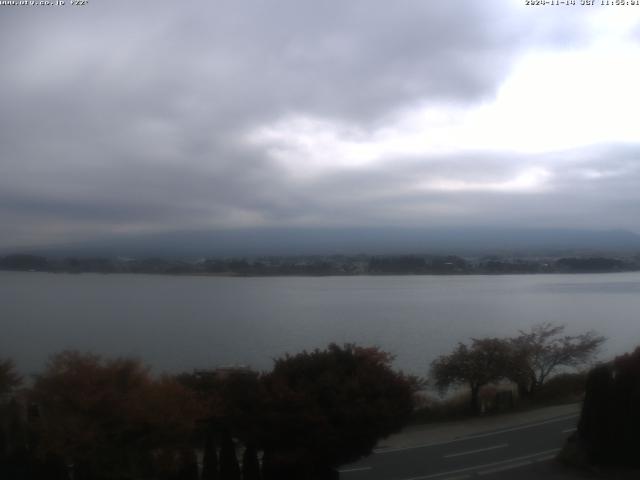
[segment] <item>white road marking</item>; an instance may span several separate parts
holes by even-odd
[[[558,418],[552,419],[531,424],[508,428],[487,433],[468,436],[460,439],[460,440],[464,440],[480,438],[515,431],[531,428],[546,424],[558,422],[575,418],[579,417],[578,413]]]
[[[477,475],[485,475],[497,473],[524,466],[530,465],[532,462],[528,460],[518,462],[485,470],[479,471]]]
[[[438,445],[443,445],[463,441],[479,438],[482,438],[494,435],[531,428],[538,426],[562,421],[577,417],[580,415],[576,413],[576,414],[569,415],[531,424],[523,425],[494,431],[486,433],[460,437],[452,440],[441,442],[435,442],[411,446],[394,448],[383,448],[374,450],[374,454],[383,454],[396,452],[430,447]]]
[[[536,458],[535,461],[537,463],[548,461],[553,459],[556,458],[556,455],[554,454],[550,455]]]
[[[565,429],[560,433],[567,433],[576,431],[578,429],[575,427],[573,428]]]
[[[372,467],[368,466],[370,467],[360,467],[345,469],[339,469],[338,472],[343,473],[355,472],[360,471],[365,471],[372,470]]]
[[[515,457],[507,460],[483,464],[465,468],[423,476],[407,478],[401,480],[424,480],[467,472],[491,468],[492,467],[497,467],[501,465],[507,466],[508,463],[511,468],[517,468],[518,466],[522,466],[524,460],[536,461],[535,457],[546,456],[550,454],[556,453],[561,450],[557,448],[555,449],[547,450],[523,456]],[[531,462],[524,462],[525,465]],[[510,468],[503,468],[506,470]]]
[[[524,466],[531,465],[535,463],[539,463],[547,461],[554,459],[556,455],[552,454],[541,457],[537,457],[532,460],[527,460],[498,467],[486,470],[479,471],[478,474],[479,476],[497,473],[517,468]]]
[[[445,455],[444,454],[444,458],[450,458],[473,454],[486,451],[498,449],[507,447],[509,445],[505,443],[506,444],[502,444],[473,450],[462,452]]]

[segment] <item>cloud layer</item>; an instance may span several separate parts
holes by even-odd
[[[258,226],[379,226],[508,225],[626,228],[638,231],[640,136],[632,117],[640,108],[634,60],[640,59],[638,15],[633,9],[528,8],[514,1],[378,2],[359,0],[254,2],[221,1],[187,5],[182,2],[95,2],[86,7],[0,7],[0,66],[3,72],[0,96],[0,246],[49,243],[121,233]]]

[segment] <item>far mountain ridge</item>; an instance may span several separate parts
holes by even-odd
[[[381,255],[416,254],[507,255],[556,255],[606,253],[611,254],[640,252],[640,235],[624,230],[596,230],[468,227],[448,228],[421,228],[362,227],[358,228],[250,228],[229,230],[181,231],[131,236],[117,236],[56,246],[47,246],[24,248],[5,248],[0,254],[22,252],[53,256],[149,257],[173,258],[234,257],[352,254]]]

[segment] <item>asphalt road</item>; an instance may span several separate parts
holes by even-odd
[[[547,462],[554,458],[576,425],[578,414],[572,414],[533,423],[481,433],[441,443],[431,443],[402,448],[379,449],[375,453],[359,462],[340,468],[340,480],[460,480],[473,477],[482,477],[488,480],[495,478],[504,478],[503,473],[511,470],[515,472],[524,467]]]

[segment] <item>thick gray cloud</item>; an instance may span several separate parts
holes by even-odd
[[[495,224],[508,223],[566,225],[637,228],[631,221],[638,174],[636,146],[613,146],[555,156],[514,155],[467,152],[412,157],[392,156],[376,164],[354,169],[330,169],[308,178],[295,176],[263,146],[246,140],[249,132],[295,114],[346,123],[364,130],[382,128],[395,113],[425,102],[470,107],[492,99],[516,60],[533,48],[576,48],[589,42],[583,10],[563,13],[525,11],[516,1],[374,2],[364,0],[306,1],[127,2],[93,1],[86,7],[1,7],[0,17],[0,221],[3,225],[0,246],[45,243],[117,233],[262,225],[336,225]],[[545,170],[548,188],[530,191],[499,187],[520,173],[524,165]],[[452,176],[463,188],[424,188]],[[475,184],[498,187],[474,190]]]

